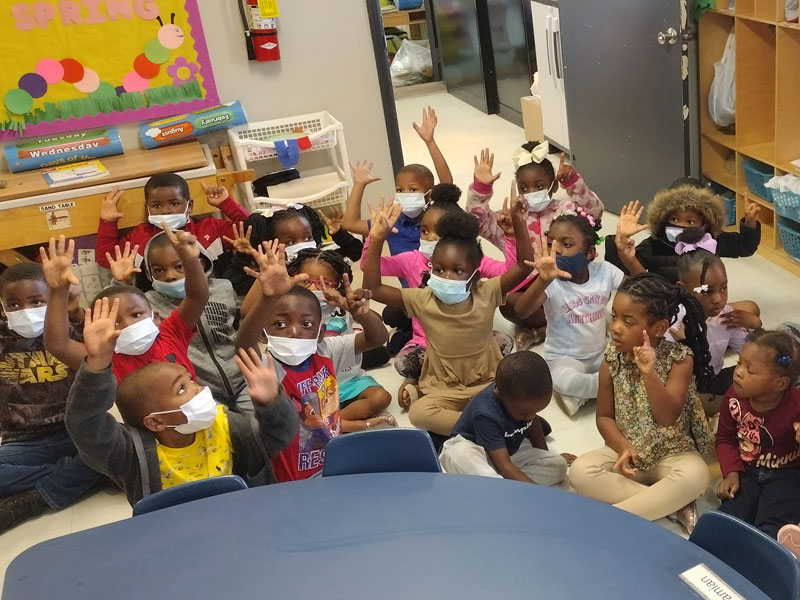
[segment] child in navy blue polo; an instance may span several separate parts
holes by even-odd
[[[576,458],[569,454],[557,454],[548,450],[539,413],[549,404],[552,394],[552,380],[546,363],[542,357],[532,352],[517,352],[504,357],[497,366],[495,383],[488,386],[474,397],[467,406],[452,431],[452,437],[445,442],[440,457],[441,466],[448,473],[467,474],[509,479],[551,486],[560,482],[566,477],[568,465]]]

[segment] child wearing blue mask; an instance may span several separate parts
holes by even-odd
[[[547,321],[547,336],[545,341],[544,356],[551,371],[556,399],[563,410],[572,417],[588,399],[598,397],[599,373],[606,345],[606,306],[612,294],[619,286],[624,276],[621,270],[605,261],[595,261],[600,225],[592,216],[581,211],[559,215],[551,224],[545,237],[533,244],[537,262],[531,264],[538,270],[538,277],[524,293],[517,304],[517,309],[523,317],[543,306]]]
[[[521,198],[516,197],[512,203],[511,216],[516,236],[517,262],[501,276],[482,281],[479,269],[483,254],[477,239],[478,225],[474,217],[466,213],[454,212],[444,216],[435,224],[439,239],[431,257],[431,273],[425,288],[401,289],[381,284],[380,258],[383,245],[400,213],[400,206],[381,204],[377,210],[371,210],[370,244],[364,263],[364,285],[373,292],[375,300],[405,311],[406,315],[418,318],[423,328],[428,342],[419,383],[421,397],[411,403],[409,415],[412,424],[442,436],[449,436],[468,401],[493,380],[501,355],[499,347],[492,337],[493,321],[496,308],[504,303],[508,292],[525,279],[531,269],[523,263],[534,255],[525,233],[524,209]]]

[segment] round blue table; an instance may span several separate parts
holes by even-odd
[[[480,477],[415,473],[397,473],[330,477],[258,488],[201,500],[44,542],[15,557],[6,574],[2,600],[72,600],[184,598],[189,599],[300,599],[519,598],[556,600],[581,598],[671,600],[697,597],[678,575],[702,562],[748,600],[768,599],[756,587],[708,553],[671,532],[619,510],[572,494],[529,484]]]

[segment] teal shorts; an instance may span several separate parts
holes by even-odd
[[[351,379],[343,383],[339,384],[339,394],[340,406],[343,407],[354,399],[366,389],[370,387],[382,387],[373,377],[366,375]]]

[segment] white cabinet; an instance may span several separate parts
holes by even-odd
[[[538,71],[539,93],[541,98],[544,137],[565,150],[569,150],[569,139],[564,81],[564,69],[558,5],[532,1],[531,4],[536,56]]]

